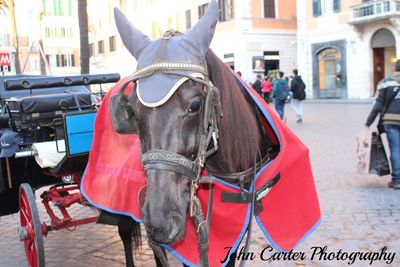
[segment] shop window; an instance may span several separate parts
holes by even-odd
[[[318,63],[319,68],[318,72],[319,76],[319,87],[321,90],[326,89],[337,89],[343,87],[343,78],[341,61],[342,59],[342,55],[340,51],[333,48],[329,48],[322,51],[318,54]]]

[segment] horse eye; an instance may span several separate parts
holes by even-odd
[[[201,106],[201,100],[195,100],[197,101],[192,102],[190,106],[189,111],[190,113],[194,113],[198,112]]]

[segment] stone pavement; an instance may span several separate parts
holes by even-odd
[[[383,260],[374,262],[370,265],[368,260],[356,260],[351,266],[400,266],[400,191],[395,191],[386,187],[389,177],[379,177],[371,175],[361,175],[356,173],[356,135],[365,129],[363,123],[372,105],[363,103],[304,102],[305,119],[303,124],[296,124],[292,110],[287,105],[286,110],[288,118],[287,124],[302,140],[310,149],[310,154],[323,217],[321,226],[293,251],[305,254],[305,260],[276,260],[262,261],[259,254],[268,244],[256,224],[250,249],[256,256],[255,260],[247,262],[246,266],[348,266],[348,260],[321,260],[317,257],[312,258],[312,247],[327,247],[327,253],[336,253],[341,250],[348,257],[353,252],[379,252],[386,246],[386,257],[396,253],[390,265]],[[93,224],[79,227],[73,231],[64,230],[52,232],[44,239],[46,258],[46,266],[68,267],[73,266],[124,266],[123,248],[116,227]],[[16,232],[19,222],[19,215],[0,217],[0,267],[27,266],[23,246],[18,240]],[[146,244],[135,256],[138,266],[155,266],[151,253]],[[73,207],[73,215],[84,217],[95,212],[89,208]],[[39,206],[41,220],[48,220],[43,207]],[[171,267],[181,265],[170,255]]]

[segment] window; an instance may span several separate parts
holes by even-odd
[[[199,6],[198,7],[198,19],[200,19],[204,14],[208,6],[208,4],[204,4]]]
[[[327,48],[322,51],[318,54],[319,78],[319,86],[321,90],[326,89],[331,89],[340,88],[343,86],[342,67],[341,62],[342,56],[340,51],[334,48]]]
[[[54,0],[53,12],[54,16],[60,16],[60,10],[61,12],[60,7],[60,1],[56,0]]]
[[[275,0],[264,0],[264,17],[267,18],[276,18],[275,11]]]
[[[46,55],[47,60],[49,63],[50,67],[60,67],[59,56],[60,55],[53,54],[49,54],[51,55]]]
[[[115,51],[116,49],[116,40],[115,36],[111,36],[110,38],[109,36],[109,46],[110,52]]]
[[[332,12],[332,8],[334,12],[339,12],[340,10],[340,0],[313,0],[313,16],[315,17],[327,14],[327,12]]]
[[[68,16],[72,16],[72,5],[71,0],[68,0]]]
[[[94,43],[90,43],[92,44],[89,44],[89,50],[90,56],[94,56],[95,52],[95,50]]]
[[[233,19],[233,0],[220,0],[218,1],[219,9],[219,21],[227,21]]]
[[[75,66],[74,55],[72,54],[62,54],[61,57],[61,63],[62,67],[71,67]]]
[[[191,10],[187,10],[185,13],[186,21],[186,30],[190,28],[191,28]]]
[[[321,5],[321,0],[313,0],[313,16],[316,17],[321,15],[322,14]]]
[[[333,11],[336,12],[340,12],[340,0],[333,0]]]
[[[53,0],[47,1],[48,0],[43,0],[43,4],[45,11],[45,15],[50,16],[52,16],[54,11],[54,5]]]
[[[104,41],[102,40],[100,41],[98,41],[98,53],[100,54],[104,53]]]
[[[279,51],[264,51],[263,55],[264,62],[265,74],[268,75],[269,73],[269,71],[274,71],[279,70],[280,62],[280,56]]]
[[[61,65],[62,67],[66,66],[66,62],[65,55],[62,54],[61,57]]]
[[[59,15],[62,16],[70,16],[72,15],[71,4],[71,0],[62,0],[59,4]]]
[[[50,61],[52,60],[52,56],[55,57],[56,57],[56,66],[59,67],[68,67],[75,66],[74,54],[62,54],[60,55],[50,55]],[[52,65],[51,61],[50,64],[51,65]]]
[[[30,70],[33,72],[40,72],[40,63],[39,59],[32,58],[30,59],[29,60]]]

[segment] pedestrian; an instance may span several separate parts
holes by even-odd
[[[266,103],[269,103],[270,101],[270,95],[272,92],[272,84],[268,77],[265,77],[265,79],[261,84],[261,91],[263,95],[263,97]]]
[[[292,99],[291,104],[292,108],[296,115],[296,122],[298,123],[302,123],[303,121],[303,111],[302,104],[301,102],[306,98],[306,94],[305,89],[306,88],[305,84],[300,75],[298,75],[298,70],[294,68],[293,72],[294,76],[291,81],[291,84],[290,89],[292,93]]]
[[[273,96],[275,104],[275,109],[277,112],[282,121],[283,120],[285,119],[284,114],[284,107],[286,102],[289,95],[289,90],[287,81],[283,78],[284,74],[285,73],[281,71],[280,70],[279,75],[280,78],[275,80],[273,84]]]
[[[261,75],[258,74],[256,77],[256,81],[252,84],[253,89],[255,89],[257,93],[261,96],[262,95],[261,88]]]
[[[391,177],[392,175],[391,182],[387,185],[395,189],[400,189],[400,60],[397,60],[394,67],[394,73],[389,76],[378,83],[377,90],[377,95],[372,109],[365,124],[368,128],[374,121],[379,113],[380,115],[380,119],[378,123],[378,130],[381,135],[383,130],[386,134],[390,151],[390,159],[392,170]]]

